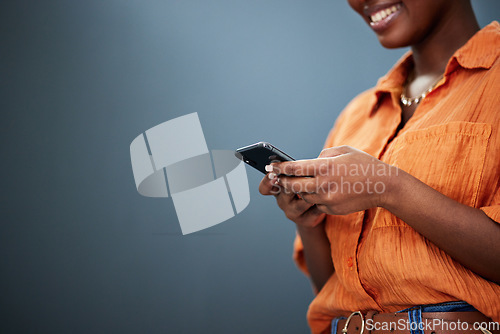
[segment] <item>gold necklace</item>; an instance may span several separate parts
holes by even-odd
[[[406,95],[406,91],[408,84],[405,85],[403,91],[400,96],[400,100],[403,105],[407,107],[412,105],[414,104],[418,104],[431,92],[432,92],[438,83],[443,77],[443,75],[441,75],[430,87],[417,97],[407,97]]]

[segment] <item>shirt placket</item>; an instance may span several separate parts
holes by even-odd
[[[346,274],[350,279],[350,283],[358,288],[359,294],[371,302],[371,307],[380,311],[382,308],[370,293],[369,288],[364,285],[360,277],[360,270],[364,269],[359,267],[359,257],[362,252],[363,240],[363,233],[365,228],[371,224],[370,218],[366,210],[358,213],[355,223],[351,230],[351,235],[348,250],[345,255],[345,260]],[[383,112],[384,115],[376,115],[379,117],[384,117],[388,126],[384,128],[384,132],[380,134],[378,141],[381,144],[374,156],[380,160],[397,133],[397,129],[401,121],[401,109],[399,103],[399,97],[400,91],[397,89],[392,89],[380,96],[377,105],[384,109]],[[388,99],[382,102],[381,99]]]

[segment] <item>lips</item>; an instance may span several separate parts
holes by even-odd
[[[401,12],[402,4],[401,2],[392,2],[390,3],[386,2],[372,5],[368,5],[364,7],[364,12],[373,30],[378,31],[383,30],[389,26],[392,22],[399,14]]]

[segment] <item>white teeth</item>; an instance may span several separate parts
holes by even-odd
[[[376,23],[384,19],[395,12],[401,8],[401,4],[398,4],[394,5],[389,8],[387,8],[380,10],[377,12],[371,15],[370,18],[372,23]]]

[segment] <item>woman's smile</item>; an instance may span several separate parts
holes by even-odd
[[[373,30],[377,32],[383,30],[389,26],[393,21],[401,12],[402,5],[401,1],[396,3],[388,3],[373,5],[366,5],[364,8],[364,12]]]

